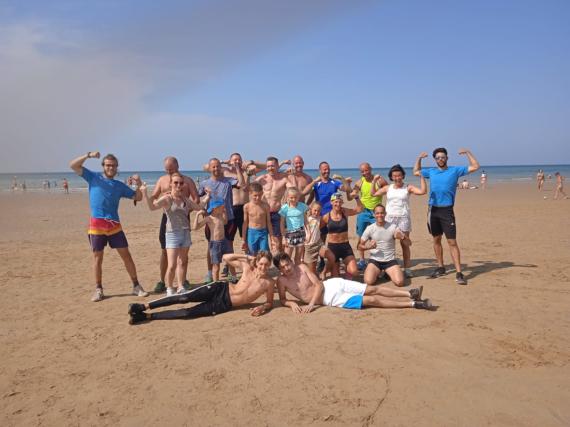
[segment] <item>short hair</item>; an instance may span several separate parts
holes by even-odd
[[[167,156],[166,158],[165,156],[164,162],[166,163],[167,161],[171,161],[175,163],[177,167],[178,165],[179,167],[179,164],[177,158],[172,156]]]
[[[261,184],[257,182],[254,182],[250,184],[249,187],[250,192],[263,192],[263,188]]]
[[[240,153],[236,152],[232,153],[230,156],[230,160],[233,156],[237,156],[241,159],[242,157]]]
[[[266,251],[259,251],[255,257],[254,261],[253,262],[254,267],[257,266],[257,262],[263,258],[266,258],[269,262],[271,264],[273,258],[270,252]]]
[[[290,262],[293,260],[291,258],[287,253],[283,252],[279,252],[273,259],[273,263],[275,267],[279,269],[281,261],[285,261]]]
[[[374,207],[373,211],[377,211],[375,210],[379,207],[381,207],[385,212],[386,210],[385,206],[381,203],[379,203]]]
[[[178,172],[173,172],[175,173],[170,174],[170,183],[172,180],[172,178],[176,176],[181,178],[184,179],[183,175],[182,174]]]
[[[403,167],[399,164],[395,164],[397,165],[392,166],[389,171],[388,176],[391,182],[392,180],[393,182],[392,176],[393,172],[401,172],[403,176],[404,179],[406,175],[405,169],[404,171]]]
[[[267,162],[271,161],[275,161],[278,165],[279,163],[279,162],[277,158],[273,156],[268,156],[266,160]]]
[[[119,163],[118,160],[116,156],[110,153],[103,157],[103,158],[101,162],[101,165],[104,166],[105,160],[110,160],[114,161],[117,165],[118,167]]]
[[[432,154],[433,158],[435,158],[437,154],[441,152],[442,153],[446,155],[444,156],[448,156],[448,153],[446,149],[442,147],[439,147],[434,150]]]
[[[287,194],[289,194],[293,193],[298,196],[300,195],[300,191],[295,187],[290,187],[288,188],[287,189]]]
[[[321,203],[317,201],[313,201],[310,205],[311,210],[312,208],[317,206],[322,209],[322,205]]]
[[[329,163],[325,161],[323,161],[319,163],[319,169],[320,169],[322,165],[326,165],[330,167]]]

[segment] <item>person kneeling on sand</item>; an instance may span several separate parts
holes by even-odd
[[[272,257],[270,253],[261,251],[256,257],[238,254],[227,254],[223,256],[223,261],[235,267],[242,267],[243,273],[238,283],[234,285],[227,282],[216,282],[205,285],[188,292],[167,297],[144,304],[129,304],[130,325],[151,320],[194,318],[212,316],[229,311],[233,308],[251,303],[263,294],[266,293],[266,303],[257,306],[251,310],[251,315],[256,316],[262,315],[272,308],[273,300],[274,280],[268,276],[268,271],[271,265]],[[146,311],[177,304],[185,304],[190,302],[201,302],[195,307],[152,313]]]
[[[349,309],[360,309],[364,307],[433,309],[430,299],[421,299],[423,287],[408,290],[393,289],[386,287],[366,285],[362,283],[341,278],[332,278],[321,282],[315,274],[304,264],[295,265],[288,254],[282,253],[275,256],[273,263],[281,271],[277,283],[281,305],[291,308],[294,313],[309,313],[318,305],[325,305]],[[286,291],[307,305],[301,306],[295,301],[286,299]]]

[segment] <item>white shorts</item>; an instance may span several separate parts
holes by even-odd
[[[349,309],[358,309],[362,308],[363,298],[366,288],[366,284],[341,278],[331,278],[323,282],[324,286],[323,304],[334,307],[339,307]]]
[[[394,216],[388,215],[385,217],[385,221],[394,224],[403,232],[411,232],[411,218],[408,216]]]

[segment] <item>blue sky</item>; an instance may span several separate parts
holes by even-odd
[[[336,167],[355,167],[364,159],[378,166],[411,165],[419,152],[445,145],[451,152],[468,147],[484,165],[570,162],[570,1],[342,1],[326,0],[277,2],[265,0],[220,0],[212,1],[54,1],[0,2],[0,143],[5,154],[0,161],[0,172],[49,171],[65,170],[70,159],[90,149],[116,153],[124,170],[158,170],[166,154],[178,156],[183,169],[195,169],[211,156],[225,157],[238,150],[246,157],[262,159],[271,154],[283,159],[302,153],[309,168],[326,159]],[[453,154],[452,161],[465,162]]]

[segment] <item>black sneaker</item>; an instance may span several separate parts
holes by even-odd
[[[163,281],[159,281],[155,286],[154,291],[152,291],[156,294],[161,294],[165,292],[166,292],[166,286],[164,282]]]
[[[412,288],[409,290],[410,294],[410,298],[415,301],[421,301],[421,298],[423,290],[423,286],[419,286],[418,288]]]
[[[144,322],[148,320],[146,313],[142,312],[137,312],[133,313],[129,313],[130,315],[129,324],[133,325],[135,324]]]
[[[430,277],[433,278],[437,278],[446,274],[446,270],[445,267],[437,267],[432,273]]]
[[[456,274],[456,283],[460,285],[467,285],[467,282],[463,274],[464,273],[458,272]]]
[[[414,304],[414,308],[419,309],[432,310],[433,308],[433,306],[430,299],[423,299],[425,300],[415,301]]]
[[[143,313],[145,310],[145,308],[144,304],[132,303],[134,304],[129,304],[129,305],[128,313],[131,315],[137,313]]]

